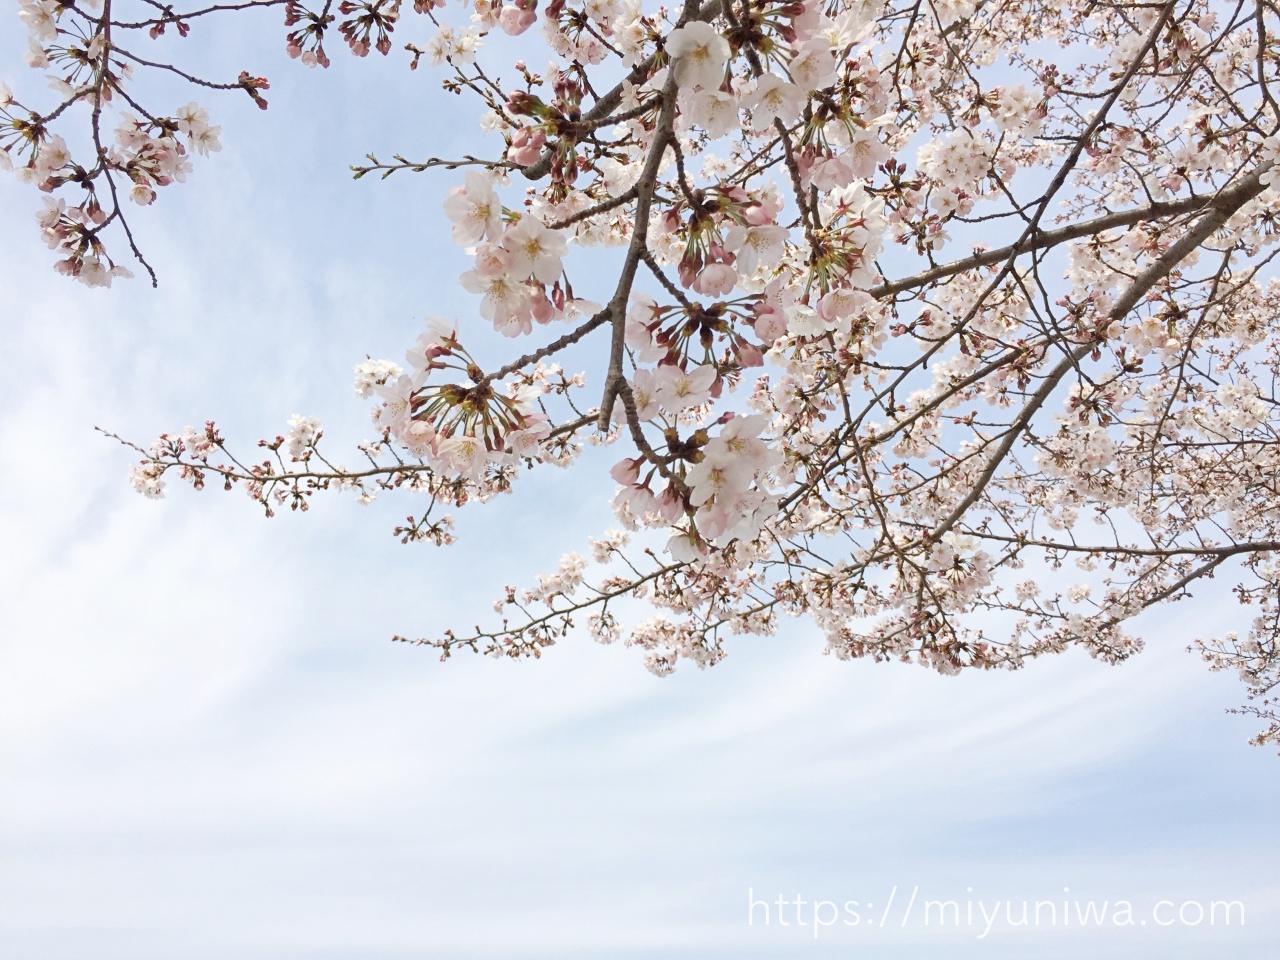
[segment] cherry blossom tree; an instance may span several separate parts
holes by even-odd
[[[318,491],[411,495],[426,506],[394,531],[405,542],[451,543],[451,510],[511,491],[527,469],[572,466],[587,445],[613,445],[616,466],[579,482],[612,488],[617,525],[528,589],[505,588],[491,628],[414,639],[446,656],[461,648],[507,657],[536,656],[580,624],[598,641],[639,645],[652,672],[719,662],[735,634],[773,634],[788,616],[809,616],[836,657],[914,661],[950,675],[966,668],[1013,668],[1075,646],[1115,663],[1142,649],[1130,623],[1147,608],[1184,599],[1207,578],[1229,576],[1240,604],[1237,630],[1191,641],[1214,670],[1237,670],[1249,688],[1245,710],[1267,723],[1255,742],[1280,743],[1280,490],[1280,284],[1273,268],[1280,217],[1279,8],[1271,0],[1136,2],[1069,0],[690,0],[669,9],[634,0],[466,0],[461,10],[441,0],[245,1],[183,7],[158,0],[19,0],[30,65],[48,76],[55,98],[0,89],[0,163],[46,194],[37,224],[62,273],[98,287],[148,266],[129,221],[218,148],[220,129],[196,102],[166,114],[134,97],[143,71],[180,101],[225,90],[267,106],[265,77],[206,79],[149,52],[148,41],[174,32],[194,44],[206,18],[236,16],[258,29],[282,16],[288,57],[324,69],[336,44],[440,70],[445,89],[470,97],[493,146],[488,157],[377,160],[353,168],[356,178],[443,169],[453,184],[439,222],[475,261],[458,281],[475,299],[475,317],[429,317],[402,361],[366,359],[355,367],[355,390],[373,403],[374,438],[359,447],[360,467],[339,466],[314,419],[295,415],[285,433],[240,453],[212,421],[139,447],[132,485],[154,498],[173,480],[242,489],[266,511],[305,508]],[[595,304],[574,292],[578,249],[613,250],[607,293]],[[518,342],[507,364],[485,369],[471,352],[486,326]],[[524,60],[481,65],[480,54],[495,32],[522,37]],[[626,600],[649,605],[648,619],[619,618]],[[594,358],[584,373],[565,372],[566,356]]]

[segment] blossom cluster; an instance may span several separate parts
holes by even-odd
[[[145,207],[155,201],[158,188],[185,181],[192,168],[190,153],[208,156],[221,150],[220,127],[211,123],[208,111],[193,101],[167,115],[149,110],[137,101],[131,88],[136,67],[175,70],[140,57],[120,39],[127,30],[143,30],[155,40],[170,23],[185,37],[190,26],[168,7],[160,17],[131,22],[119,20],[120,7],[97,0],[79,7],[50,0],[20,0],[18,15],[29,33],[25,65],[44,72],[55,101],[47,107],[18,99],[7,84],[0,83],[0,170],[8,170],[48,195],[37,219],[44,241],[59,257],[55,269],[90,286],[110,286],[114,279],[133,275],[109,254],[107,242],[109,228],[122,232],[134,258],[151,273],[129,227],[123,198]],[[206,87],[244,90],[265,108],[260,91],[269,87],[267,80],[244,73],[233,83],[204,82],[179,70],[177,74]],[[85,148],[73,150],[59,129],[60,125]],[[88,125],[88,137],[75,137],[77,120]]]

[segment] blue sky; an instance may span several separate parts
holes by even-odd
[[[319,417],[337,445],[365,437],[365,403],[350,393],[350,367],[365,355],[398,357],[434,310],[483,326],[455,279],[466,266],[438,212],[451,173],[352,183],[345,168],[366,152],[451,155],[476,147],[466,107],[399,63],[338,57],[327,75],[285,62],[274,22],[256,39],[219,33],[209,56],[269,73],[274,86],[266,115],[237,99],[209,101],[227,146],[135,222],[163,283],[90,291],[56,277],[32,221],[36,193],[0,179],[0,584],[0,953],[15,960],[207,958],[756,957],[1038,957],[1125,956],[1271,958],[1280,930],[1274,815],[1280,760],[1244,744],[1255,724],[1224,713],[1243,693],[1235,678],[1211,674],[1183,648],[1196,635],[1245,621],[1226,594],[1206,594],[1146,621],[1147,653],[1116,669],[1070,655],[1012,674],[942,678],[914,668],[833,661],[812,629],[796,622],[773,638],[736,641],[724,665],[655,680],[634,651],[570,639],[533,664],[462,657],[447,664],[386,638],[475,622],[505,583],[526,583],[609,523],[607,457],[531,477],[517,495],[460,516],[461,543],[444,551],[400,545],[389,532],[413,504],[329,497],[306,515],[264,520],[242,494],[177,490],[163,503],[146,502],[127,487],[128,453],[91,431],[98,424],[140,440],[213,417],[246,448],[299,412]],[[1143,918],[1156,901],[1242,900],[1245,926],[992,929],[865,923],[822,930],[747,923],[748,895],[880,905],[905,897],[960,900],[1129,899]],[[4,30],[0,56],[14,64],[17,30]],[[3,70],[14,89],[36,77]]]

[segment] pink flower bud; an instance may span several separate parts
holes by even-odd
[[[725,247],[718,243],[712,243],[710,249],[711,259],[727,264],[732,265],[736,259],[735,255],[726,250]]]
[[[540,130],[522,126],[514,135],[508,151],[508,160],[526,166],[535,162],[539,159],[542,147],[546,139],[545,134]]]
[[[537,16],[536,12],[532,10],[523,10],[516,6],[504,6],[499,17],[499,27],[510,36],[518,36],[526,31],[536,22]]]
[[[532,297],[532,313],[535,320],[541,324],[549,323],[556,315],[555,305],[548,299],[543,291],[539,290]]]
[[[669,484],[662,492],[658,499],[657,511],[670,525],[677,522],[684,516],[684,505],[682,496]]]
[[[781,208],[781,204],[777,199],[770,201],[762,201],[747,208],[744,213],[744,218],[750,226],[761,226],[774,223]]]
[[[626,458],[615,465],[610,471],[611,477],[617,482],[625,486],[633,486],[638,482],[640,467],[643,461],[639,459]]]

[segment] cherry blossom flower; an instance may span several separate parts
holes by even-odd
[[[691,489],[690,503],[694,506],[701,506],[714,496],[720,499],[733,496],[746,490],[752,478],[752,474],[749,465],[732,458],[722,459],[712,459],[708,457],[691,468],[685,478]]]
[[[464,289],[470,292],[484,295],[480,305],[480,315],[493,322],[496,328],[506,336],[517,336],[530,330],[532,321],[530,292],[524,282],[507,273],[488,275],[473,269],[461,275],[460,282]]]
[[[789,125],[794,124],[800,117],[807,98],[799,86],[771,73],[761,76],[755,88],[744,100],[743,106],[751,112],[753,124],[756,130],[764,130],[772,125],[775,119]]]
[[[717,139],[739,129],[738,103],[734,95],[719,90],[703,89],[689,97],[689,118],[704,129],[712,139]]]
[[[551,230],[533,216],[525,216],[516,224],[507,230],[502,239],[503,248],[511,253],[511,272],[517,276],[531,276],[539,282],[546,284],[556,283],[562,270],[562,259],[567,251],[567,242],[559,231]]]
[[[496,243],[500,238],[502,229],[501,204],[488,179],[483,173],[468,172],[465,177],[465,186],[454,188],[445,199],[444,212],[454,224],[453,233],[454,242],[460,245],[474,244],[487,237]]]
[[[458,435],[439,440],[437,444],[437,459],[442,470],[472,481],[477,481],[493,459],[482,440],[472,435]]]
[[[659,366],[654,376],[654,401],[672,412],[679,412],[703,404],[709,399],[712,386],[718,376],[713,366],[699,366],[687,371],[673,365]]]
[[[675,73],[677,81],[682,87],[714,89],[721,85],[731,50],[727,40],[711,25],[696,20],[675,30],[666,38],[666,51],[675,64]]]
[[[51,0],[35,0],[35,2],[20,2],[18,15],[30,32],[33,40],[44,41],[55,41],[58,35],[57,24],[58,6]]]
[[[659,388],[663,382],[654,370],[646,368],[640,368],[634,372],[631,382],[631,388],[638,419],[645,421],[651,420],[659,415],[660,407]],[[624,415],[620,411],[619,418]]]
[[[807,41],[799,47],[788,64],[788,71],[794,84],[803,91],[819,90],[832,85],[836,79],[834,54],[828,41],[818,38]]]
[[[787,229],[775,224],[745,227],[735,226],[728,231],[725,241],[725,248],[736,254],[735,267],[744,275],[754,274],[758,269],[778,263],[782,258],[784,242],[789,235]]]

